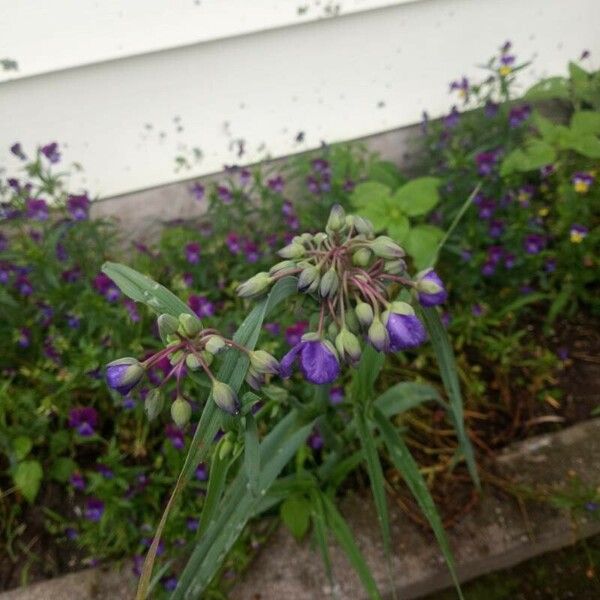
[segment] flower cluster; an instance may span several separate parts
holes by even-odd
[[[109,387],[125,396],[138,386],[146,374],[152,377],[151,369],[167,361],[167,371],[161,382],[147,393],[144,400],[145,408],[149,418],[153,420],[162,410],[165,400],[160,388],[168,381],[174,379],[177,387],[176,397],[171,406],[171,415],[177,427],[182,427],[188,423],[191,417],[192,405],[183,393],[181,383],[188,370],[192,371],[203,370],[211,382],[212,396],[216,404],[225,411],[234,415],[240,413],[240,403],[236,394],[230,386],[215,377],[210,367],[216,355],[228,348],[234,348],[248,355],[250,366],[245,380],[251,387],[258,389],[264,382],[266,375],[277,373],[279,365],[275,358],[263,350],[250,351],[232,340],[223,336],[215,329],[203,328],[200,320],[194,314],[182,313],[178,319],[168,314],[159,315],[157,322],[159,333],[166,347],[141,361],[132,357],[119,358],[106,366],[106,377]]]
[[[443,303],[447,296],[443,283],[435,272],[429,269],[420,273],[413,279],[406,274],[405,251],[388,236],[376,236],[372,225],[368,220],[356,215],[346,215],[341,206],[335,205],[331,211],[325,231],[314,234],[306,233],[296,237],[278,253],[284,260],[271,267],[270,272],[261,272],[238,286],[238,294],[243,297],[251,297],[264,293],[275,281],[288,276],[297,276],[298,291],[316,298],[320,306],[316,331],[305,332],[282,359],[279,371],[282,378],[290,377],[295,361],[299,363],[300,370],[307,381],[317,384],[331,383],[339,376],[341,360],[353,366],[359,361],[362,351],[361,336],[378,351],[393,352],[415,347],[423,343],[427,337],[424,327],[410,303],[391,299],[398,294],[398,285],[415,292],[421,305],[428,307]]]

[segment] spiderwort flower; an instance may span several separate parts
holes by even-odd
[[[417,274],[416,279],[416,287],[418,294],[418,299],[422,306],[429,307],[438,305],[444,303],[447,298],[447,292],[444,287],[442,280],[433,269],[428,269]]]
[[[582,225],[578,224],[573,224],[570,228],[570,239],[571,243],[578,244],[582,242],[588,234],[588,228]]]
[[[420,320],[415,314],[414,309],[407,303],[398,301],[391,304],[389,310],[384,312],[383,319],[389,338],[389,350],[395,352],[419,346],[428,338],[424,327]]]
[[[105,507],[104,502],[97,498],[92,497],[87,500],[84,511],[84,517],[88,520],[94,522],[99,522],[103,516]]]
[[[319,339],[315,333],[304,334],[301,341],[292,348],[281,360],[279,372],[282,378],[290,378],[293,365],[297,360],[302,373],[305,379],[311,383],[318,384],[332,383],[339,376],[340,370],[339,360],[334,346],[327,340]]]
[[[575,172],[571,178],[572,185],[575,191],[580,194],[585,194],[590,188],[594,181],[594,176],[589,172]]]
[[[113,479],[114,477],[114,473],[106,464],[100,463],[96,465],[96,469],[99,474],[105,479]]]
[[[111,362],[106,366],[106,379],[109,387],[124,395],[128,394],[142,379],[146,371],[143,365],[137,359],[130,357],[124,357]]]
[[[83,437],[89,437],[94,435],[98,420],[98,413],[93,407],[77,407],[71,409],[69,412],[69,426],[74,429]]]

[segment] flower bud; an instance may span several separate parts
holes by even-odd
[[[205,350],[211,354],[214,355],[218,354],[225,346],[225,341],[221,336],[217,335],[210,335],[205,342]]]
[[[336,293],[338,289],[339,285],[339,278],[336,271],[331,267],[324,275],[321,280],[319,290],[322,297],[333,297]]]
[[[345,312],[345,324],[348,329],[357,334],[360,330],[360,324],[354,310],[350,309]]]
[[[212,386],[212,392],[213,398],[218,407],[232,415],[237,415],[240,411],[240,405],[237,396],[231,387],[225,383],[215,380]]]
[[[355,309],[355,313],[360,324],[365,327],[369,327],[372,323],[374,314],[373,309],[371,305],[365,302],[361,302],[356,305]]]
[[[371,251],[367,248],[362,247],[358,249],[353,255],[352,260],[354,265],[364,267],[368,265],[371,259]]]
[[[386,261],[384,265],[384,272],[394,275],[400,275],[406,272],[406,262],[402,259],[394,259],[396,260]]]
[[[150,390],[145,399],[144,404],[145,411],[148,419],[151,420],[155,419],[160,413],[162,411],[164,404],[164,399],[158,388],[153,388],[155,389]]]
[[[357,215],[355,215],[354,222],[354,226],[356,230],[359,234],[367,235],[368,236],[374,234],[374,229],[373,225],[370,220]]]
[[[274,374],[278,373],[279,367],[278,361],[270,354],[263,350],[258,350],[250,352],[250,365],[259,373],[267,373]]]
[[[248,370],[246,374],[245,380],[248,385],[255,390],[260,390],[260,389],[264,383],[265,377],[264,379],[264,374],[258,372],[251,366]]]
[[[387,348],[388,342],[388,334],[384,326],[379,317],[375,317],[372,322],[368,330],[368,337],[369,341],[374,348],[379,351],[383,351]]]
[[[417,289],[419,301],[422,306],[429,307],[441,304],[447,299],[447,294],[442,281],[433,269],[428,269],[417,274],[416,278],[415,287]]]
[[[343,230],[346,225],[345,216],[345,212],[341,205],[336,204],[332,206],[326,227],[326,231],[338,232]]]
[[[328,324],[327,332],[329,336],[331,339],[335,339],[339,332],[339,329],[335,321],[331,321],[329,325]]]
[[[185,359],[186,354],[183,350],[179,350],[169,355],[169,361],[172,366],[176,365]]]
[[[223,460],[228,457],[231,453],[233,449],[233,445],[230,434],[226,434],[220,442],[218,453],[219,451],[219,460]]]
[[[200,352],[200,354],[207,366],[211,365],[214,359],[214,355],[208,351],[204,350]]]
[[[313,236],[313,240],[315,244],[319,245],[323,243],[328,237],[326,233],[322,232],[318,232]]]
[[[341,357],[348,362],[353,365],[357,364],[360,359],[361,353],[362,352],[358,338],[352,333],[344,327],[335,339],[335,345],[338,352]]]
[[[279,256],[285,259],[295,259],[303,257],[305,253],[305,249],[303,245],[298,241],[293,241],[292,243],[286,246],[278,251]]]
[[[269,271],[270,276],[285,270],[292,269],[296,267],[296,263],[290,260],[285,260],[273,265]]]
[[[404,250],[390,238],[387,236],[379,236],[370,243],[370,247],[376,255],[382,258],[390,260],[400,258],[402,258],[405,254]]]
[[[178,427],[182,427],[186,425],[190,420],[192,411],[190,403],[181,397],[177,397],[175,401],[171,404],[171,415],[174,422]]]
[[[186,366],[192,371],[197,370],[202,365],[196,355],[192,354],[188,354],[186,357]]]
[[[314,290],[308,290],[316,281],[318,285],[320,274],[319,269],[315,266],[310,265],[303,269],[299,276],[297,285],[300,292],[308,292]]]
[[[125,395],[137,385],[145,374],[145,369],[141,363],[136,359],[131,357],[126,357],[110,362],[106,368],[106,377],[108,386],[123,395]]]
[[[261,294],[269,287],[273,280],[267,272],[260,272],[238,286],[237,293],[240,297],[249,297]]]
[[[164,341],[168,341],[168,338],[176,333],[179,326],[179,322],[177,318],[169,314],[161,314],[157,320],[158,329],[160,337]]]
[[[201,331],[202,327],[201,323],[198,318],[190,314],[186,313],[179,314],[179,320],[181,332],[184,335],[191,338],[194,337]]]

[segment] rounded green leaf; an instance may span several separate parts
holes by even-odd
[[[375,204],[382,202],[384,202],[390,198],[390,189],[387,185],[374,181],[367,181],[356,186],[353,191],[351,197],[351,202],[356,208],[363,209]]]
[[[25,436],[17,436],[13,441],[12,445],[13,449],[16,460],[21,460],[25,458],[30,452],[33,445],[32,441],[29,437]]]
[[[298,496],[292,496],[285,500],[281,506],[280,512],[283,522],[293,535],[298,539],[302,538],[308,529],[310,521],[311,505],[306,499]]]
[[[27,460],[18,464],[14,472],[13,477],[14,482],[17,488],[30,503],[33,502],[38,493],[43,476],[42,468],[39,462],[35,460]]]
[[[410,224],[407,216],[401,213],[393,214],[394,212],[392,209],[391,214],[388,214],[387,230],[390,238],[401,244],[405,241],[410,228]]]
[[[420,270],[432,265],[436,257],[437,248],[444,235],[443,231],[437,227],[430,225],[424,224],[413,227],[409,232],[404,243],[405,250],[413,259],[416,267]]]
[[[367,176],[368,180],[380,183],[385,185],[392,189],[394,189],[403,184],[406,180],[395,164],[389,161],[375,161],[370,167]]]
[[[402,212],[409,216],[417,216],[426,214],[434,208],[439,201],[439,194],[438,190],[440,183],[440,179],[433,177],[421,177],[413,180],[400,187],[394,194],[392,198],[393,206]]]

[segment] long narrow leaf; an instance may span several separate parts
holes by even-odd
[[[447,408],[436,389],[429,385],[411,382],[402,382],[389,388],[374,400],[374,405],[387,417],[405,412],[420,405],[425,402],[432,401],[436,402]]]
[[[207,491],[203,503],[198,531],[198,536],[203,535],[207,528],[209,523],[213,520],[218,509],[219,503],[225,487],[227,476],[231,463],[231,458],[227,457],[221,458],[219,452],[216,452],[211,463]]]
[[[447,563],[450,572],[460,598],[463,598],[456,572],[454,560],[449,543],[436,507],[416,462],[402,438],[383,414],[376,408],[374,414],[375,422],[383,437],[393,463],[403,477],[410,490],[430,524]]]
[[[260,454],[258,432],[256,422],[251,413],[246,416],[246,424],[244,450],[244,466],[248,483],[249,490],[254,496],[258,496],[259,491],[260,463]]]

